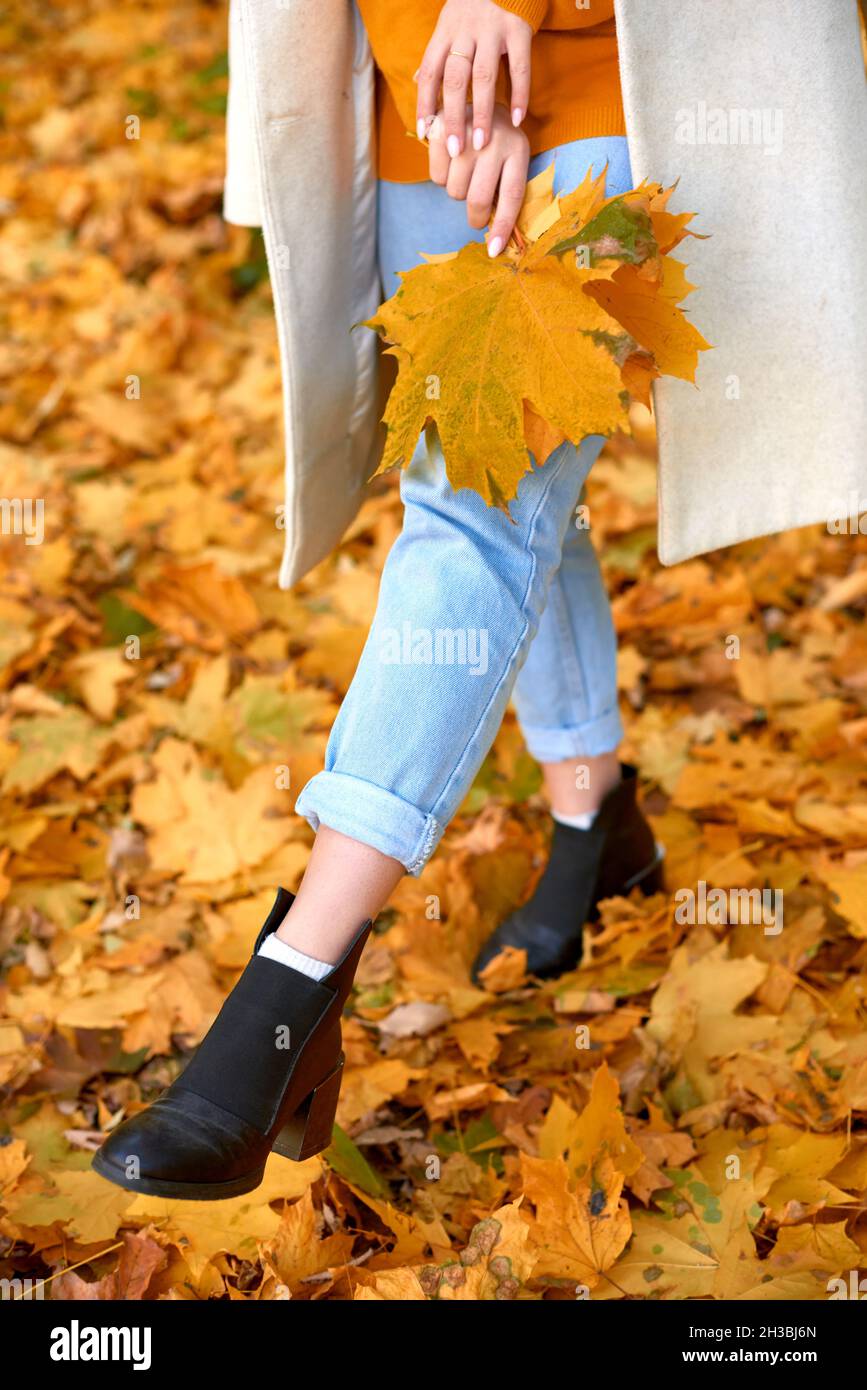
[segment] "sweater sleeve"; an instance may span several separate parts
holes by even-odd
[[[532,26],[534,33],[538,30],[545,16],[549,6],[549,0],[496,0],[500,7],[522,18]]]

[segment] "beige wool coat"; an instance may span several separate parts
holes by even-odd
[[[621,78],[633,177],[678,183],[676,208],[699,212],[693,227],[712,236],[680,248],[697,289],[685,306],[715,350],[701,355],[696,387],[673,379],[656,383],[655,398],[659,438],[659,555],[666,565],[739,541],[867,509],[867,250],[863,213],[867,203],[867,100],[855,0],[615,0]],[[232,223],[262,227],[273,288],[282,367],[285,437],[285,550],[278,582],[287,589],[335,546],[363,499],[380,443],[375,334],[350,328],[371,315],[381,299],[376,256],[376,173],[373,118],[374,68],[366,34],[353,0],[230,0],[230,68],[225,216]]]

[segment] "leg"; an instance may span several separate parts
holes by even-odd
[[[660,886],[653,835],[635,801],[635,777],[631,768],[623,780],[617,750],[622,734],[616,684],[616,639],[608,600],[589,530],[572,525],[569,530],[539,629],[515,685],[515,705],[529,751],[541,763],[554,823],[549,861],[530,899],[499,926],[482,948],[474,964],[475,978],[507,946],[526,951],[530,972],[542,976],[562,973],[580,960],[584,925],[604,897],[626,892],[638,882],[648,891]],[[585,446],[601,447],[602,440],[587,441]]]
[[[575,966],[580,960],[584,923],[594,917],[603,898],[629,892],[634,885],[654,892],[662,883],[653,835],[636,802],[634,769],[622,769],[616,753],[622,734],[617,700],[615,631],[595,551],[587,529],[572,527],[565,543],[561,565],[554,578],[538,632],[515,685],[515,703],[528,748],[542,764],[554,822],[549,861],[530,899],[500,925],[482,948],[473,966],[476,979],[505,946],[526,951],[528,970],[539,976],[556,975]]]
[[[545,788],[552,814],[560,820],[586,818],[598,811],[606,794],[620,781],[620,767],[617,750],[593,757],[583,754],[564,761],[541,763]],[[584,781],[578,782],[577,768],[585,775]]]
[[[337,962],[348,938],[362,920],[376,916],[405,872],[404,865],[398,860],[361,841],[324,824],[320,824],[302,882],[291,908],[275,934],[285,944],[322,962]]]
[[[355,676],[334,726],[326,758],[326,768],[302,792],[296,807],[318,829],[321,823],[372,848],[416,874],[423,868],[471,783],[497,731],[514,682],[540,620],[551,579],[559,565],[564,535],[595,450],[563,445],[545,465],[524,476],[512,512],[515,521],[488,507],[475,492],[451,490],[438,449],[416,459],[401,479],[406,511],[403,530],[385,564],[376,615]]]

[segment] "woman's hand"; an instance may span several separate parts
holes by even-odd
[[[435,119],[429,136],[429,163],[431,181],[445,187],[450,196],[467,204],[467,214],[469,225],[480,230],[490,219],[496,198],[496,214],[487,244],[489,256],[497,256],[508,242],[524,199],[529,161],[529,141],[524,132],[512,125],[507,109],[498,103],[492,113],[490,141],[479,151],[466,141],[463,153],[450,157],[447,144],[447,128],[442,111]],[[464,117],[464,135],[470,129],[468,113]]]
[[[433,35],[426,48],[418,73],[417,123],[419,139],[426,138],[439,103],[439,94],[442,87],[446,145],[452,159],[458,155],[471,143],[476,152],[484,148],[491,137],[497,79],[501,57],[506,54],[509,64],[513,126],[519,126],[528,109],[530,85],[530,58],[533,29],[526,21],[500,7],[494,0],[445,0]],[[470,132],[467,128],[466,112],[471,79],[473,112]]]

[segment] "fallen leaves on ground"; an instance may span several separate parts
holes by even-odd
[[[629,742],[656,834],[665,845],[668,892],[645,901],[612,900],[586,934],[582,968],[543,987],[527,979],[520,953],[474,987],[468,969],[480,941],[531,890],[545,860],[546,820],[537,774],[510,715],[434,861],[398,887],[365,952],[345,1027],[347,1075],[332,1148],[301,1166],[274,1155],[258,1191],[221,1204],[158,1201],[109,1186],[90,1171],[91,1154],[109,1129],[148,1102],[180,1071],[243,966],[278,883],[296,887],[312,838],[292,810],[298,789],[316,770],[374,604],[378,571],[400,524],[392,486],[370,501],[340,549],[290,595],[274,588],[282,537],[273,523],[282,483],[276,346],[258,239],[219,220],[225,15],[208,5],[167,0],[138,13],[133,40],[124,14],[98,0],[75,0],[58,11],[12,9],[3,22],[18,69],[2,133],[0,271],[9,311],[0,364],[2,459],[6,495],[45,498],[45,542],[4,535],[0,549],[0,1075],[5,1097],[0,1153],[0,1277],[44,1280],[59,1299],[826,1299],[830,1280],[865,1266],[867,1162],[867,797],[867,552],[863,538],[810,530],[759,541],[663,571],[654,560],[654,442],[647,412],[632,410],[632,436],[614,438],[591,476],[587,501],[620,636],[619,680]],[[678,921],[676,893],[703,880],[715,888],[782,890],[786,925]],[[142,121],[141,139],[125,140],[116,93]],[[129,374],[140,377],[141,400],[126,397]]]

